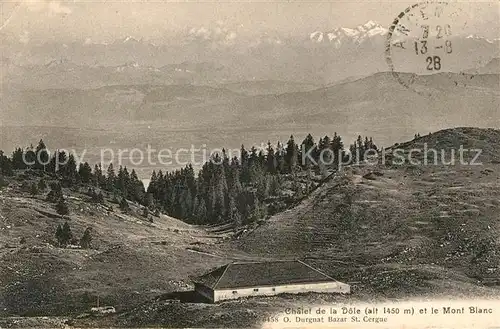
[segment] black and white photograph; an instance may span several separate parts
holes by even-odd
[[[0,328],[405,328],[500,328],[500,1],[381,0],[225,0],[0,0]]]

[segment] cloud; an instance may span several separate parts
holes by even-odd
[[[234,31],[230,30],[223,21],[219,20],[213,24],[209,27],[204,26],[191,28],[188,32],[188,36],[192,39],[198,39],[209,40],[215,43],[230,44],[234,43],[237,38],[238,34]]]
[[[72,12],[70,8],[63,5],[60,2],[52,1],[48,3],[49,13],[54,14],[69,14]]]
[[[61,15],[71,14],[72,12],[71,8],[70,8],[59,1],[29,0],[25,0],[24,3],[26,5],[27,9],[33,12],[47,12],[50,16]]]

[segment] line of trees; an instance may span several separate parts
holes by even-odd
[[[171,173],[153,172],[147,192],[148,198],[145,205],[160,208],[164,212],[172,216],[200,224],[211,224],[231,221],[237,226],[250,223],[266,216],[266,202],[270,197],[278,196],[285,176],[292,175],[301,170],[321,170],[322,164],[327,163],[335,167],[345,156],[344,145],[340,136],[335,133],[333,137],[325,136],[316,144],[311,134],[307,135],[301,144],[297,144],[292,135],[285,146],[278,142],[275,149],[269,141],[265,152],[252,147],[248,152],[242,145],[239,157],[229,157],[224,150],[205,163],[196,177],[191,165]],[[373,140],[359,136],[351,150],[358,154],[351,160],[360,160],[367,149],[378,150]]]
[[[70,226],[68,222],[66,222],[62,225],[58,225],[56,229],[55,236],[58,246],[64,248],[71,244],[75,244],[73,245],[79,244],[80,248],[87,249],[91,248],[92,238],[92,227],[87,227],[84,232],[80,239],[75,238],[73,234]]]
[[[284,178],[303,170],[321,171],[328,164],[334,168],[340,161],[345,161],[346,153],[341,136],[335,133],[333,137],[325,136],[316,143],[311,134],[307,135],[301,144],[296,143],[292,135],[284,146],[280,141],[274,147],[269,141],[266,150],[258,150],[253,146],[249,151],[242,145],[239,157],[229,157],[224,150],[219,154],[214,154],[211,159],[204,164],[196,176],[192,165],[171,172],[153,171],[147,191],[134,170],[130,171],[125,167],[120,166],[116,172],[112,162],[105,171],[98,163],[93,168],[86,162],[78,164],[72,154],[67,154],[63,151],[57,151],[50,155],[42,139],[36,147],[16,148],[10,158],[0,151],[0,174],[6,176],[13,175],[14,170],[27,169],[43,171],[54,175],[60,183],[51,185],[48,200],[54,202],[59,213],[67,214],[67,206],[62,195],[62,187],[69,187],[82,184],[108,191],[124,210],[128,209],[127,199],[136,202],[153,211],[161,211],[174,217],[198,224],[211,224],[231,221],[238,226],[255,221],[266,216],[266,201],[271,197],[279,195]],[[355,155],[352,160],[363,160],[359,157],[367,150],[378,150],[372,139],[359,136],[355,143],[349,147],[350,153]],[[94,191],[97,200],[103,200],[100,196]]]

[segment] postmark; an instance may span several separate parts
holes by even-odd
[[[398,14],[390,26],[386,41],[385,58],[390,71],[399,83],[409,89],[421,93],[413,87],[418,75],[427,75],[439,73],[456,71],[457,67],[455,43],[454,37],[458,36],[463,26],[454,24],[455,19],[462,11],[451,3],[440,1],[426,1],[411,5]]]

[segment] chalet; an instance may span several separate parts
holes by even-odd
[[[308,292],[327,293],[337,293],[346,294],[350,293],[350,286],[334,279],[326,274],[299,260],[289,261],[247,262],[234,262],[220,267],[193,280],[196,292],[213,302],[251,296],[268,296],[286,293],[304,293]]]

